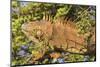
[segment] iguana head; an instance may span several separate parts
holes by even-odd
[[[39,42],[40,39],[49,38],[52,34],[52,24],[50,22],[46,21],[32,21],[34,22],[25,23],[23,24],[21,30],[22,28],[22,31],[28,38],[34,42]]]

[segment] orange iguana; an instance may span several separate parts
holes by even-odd
[[[85,40],[85,35],[79,34],[78,35],[77,29],[75,23],[74,23],[70,21],[66,21],[64,24],[61,20],[61,22],[59,21],[54,22],[56,23],[52,23],[48,21],[44,21],[43,20],[39,21],[35,21],[27,23],[24,23],[22,26],[22,30],[25,35],[31,40],[36,43],[38,43],[42,40],[48,39],[48,44],[55,48],[62,49],[65,51],[71,52],[74,53],[78,53],[82,54],[93,53],[93,50],[95,54],[95,34],[92,35],[90,39],[91,43],[92,44],[88,44]],[[87,36],[90,36],[90,34],[87,34]],[[91,45],[89,48],[88,45]]]

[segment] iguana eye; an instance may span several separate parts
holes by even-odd
[[[32,35],[35,36],[37,31],[38,30],[34,29],[32,31]]]

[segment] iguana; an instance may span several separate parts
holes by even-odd
[[[92,34],[91,39],[90,37],[91,44],[89,44],[85,41],[85,35],[79,34],[78,35],[78,31],[76,27],[75,23],[74,23],[71,21],[62,22],[64,21],[59,22],[61,21],[57,21],[53,23],[52,23],[49,21],[43,20],[39,20],[41,21],[33,21],[28,23],[24,23],[22,26],[22,31],[29,39],[35,43],[38,43],[43,40],[48,39],[48,44],[55,48],[56,49],[61,49],[65,51],[67,51],[72,53],[87,54],[92,53],[94,52],[95,54],[95,34]],[[85,34],[88,36],[86,37],[90,36],[90,33]],[[95,33],[95,28],[94,31]],[[89,47],[87,46],[89,45]]]

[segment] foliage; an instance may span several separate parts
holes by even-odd
[[[78,22],[77,20],[77,27],[79,28],[79,32],[83,34],[84,34],[91,31],[92,29],[95,25],[95,9],[92,8],[94,7],[88,7],[81,15],[81,11],[79,14],[79,15],[81,18],[80,17]],[[91,15],[91,11],[93,11],[92,13]]]

